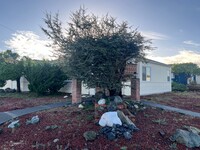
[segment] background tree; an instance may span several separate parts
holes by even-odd
[[[10,51],[12,50],[7,50],[7,51],[0,53],[0,80],[4,80],[2,81],[9,80],[16,80],[17,84],[17,92],[21,92],[20,85],[20,78],[23,74],[23,69],[24,69],[23,65],[23,61],[22,61],[17,53]]]
[[[56,93],[64,84],[64,80],[68,79],[67,78],[66,74],[62,71],[61,67],[60,67],[56,65],[51,62],[47,61],[34,61],[30,59],[27,59],[25,64],[23,65],[25,66],[24,73],[25,78],[29,81],[29,85],[28,86],[30,91],[37,93],[38,95],[42,95],[48,93]]]
[[[5,86],[6,82],[5,80],[0,80],[0,87],[1,87]]]
[[[200,75],[200,69],[197,64],[191,63],[183,63],[181,64],[173,64],[172,67],[172,72],[173,72],[175,76],[174,81],[180,83],[184,84],[188,84],[188,78],[190,78],[194,76],[195,78],[195,75]]]
[[[126,65],[127,61],[133,58],[136,60],[144,59],[145,54],[145,50],[151,50],[150,41],[145,39],[136,29],[134,30],[129,26],[127,22],[117,23],[115,18],[107,16],[100,18],[92,14],[87,14],[85,9],[81,8],[77,11],[71,14],[71,22],[68,23],[68,27],[63,29],[62,24],[57,15],[53,17],[51,14],[47,14],[44,20],[47,26],[47,29],[43,28],[42,29],[47,35],[50,38],[54,41],[53,46],[60,47],[57,50],[58,54],[63,58],[64,58],[67,65],[67,70],[70,76],[77,79],[81,80],[86,83],[88,87],[98,87],[102,88],[107,89],[111,92],[115,91],[119,92],[122,86],[121,82],[124,78],[124,72]]]
[[[172,72],[176,74],[184,73],[188,75],[200,75],[200,69],[197,64],[191,63],[182,63],[180,64],[173,64],[172,67]]]

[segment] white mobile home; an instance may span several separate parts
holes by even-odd
[[[132,69],[133,67],[132,73],[135,72],[137,73],[137,78],[141,79],[140,80],[140,95],[158,94],[159,93],[171,92],[171,68],[170,66],[156,61],[150,60],[149,59],[144,63],[145,62],[140,62],[136,64],[132,64]],[[126,85],[122,88],[122,94],[128,96],[132,95],[131,94],[131,89],[130,84],[131,84],[130,80],[128,80],[122,84]],[[82,94],[86,94],[93,95],[95,94],[95,89],[91,88],[91,89],[86,88],[87,87],[82,84]],[[28,91],[28,82],[23,76],[20,81],[21,81],[21,90],[24,91]],[[71,86],[72,85],[70,81],[69,80],[67,83],[60,91],[68,93],[72,93]],[[10,87],[8,88],[16,89],[16,81],[12,81],[8,80],[6,86],[3,87],[3,89]]]

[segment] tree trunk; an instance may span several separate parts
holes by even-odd
[[[20,78],[17,78],[16,82],[17,80],[17,92],[20,93],[21,92],[20,85]]]
[[[120,89],[119,91],[115,89],[109,89],[109,95],[112,96],[118,96],[122,97],[122,93]]]

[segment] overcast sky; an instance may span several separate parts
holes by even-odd
[[[93,13],[100,16],[108,14],[114,17],[116,17],[118,22],[127,21],[133,28],[137,28],[144,36],[153,40],[152,46],[157,48],[155,50],[148,54],[148,57],[155,60],[167,63],[186,62],[192,62],[200,64],[200,0],[124,0],[0,0],[0,51],[8,49],[12,49],[15,50],[22,55],[28,55],[34,58],[44,58],[48,55],[51,55],[50,48],[44,46],[49,42],[47,38],[41,30],[41,26],[45,26],[43,19],[46,12],[56,13],[59,12],[61,20],[65,23],[69,21],[69,17],[72,12],[79,9],[83,4],[89,13]]]

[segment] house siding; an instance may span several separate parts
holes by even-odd
[[[144,95],[155,94],[160,93],[171,92],[171,75],[170,77],[171,71],[171,67],[166,65],[163,65],[158,63],[148,62],[150,63],[145,63],[139,62],[137,67],[139,75],[138,75],[140,79],[140,95]],[[151,76],[150,81],[143,81],[142,78],[142,67],[150,67],[151,69]]]
[[[144,63],[140,62],[136,64],[138,65],[132,64],[128,64],[126,69],[125,72],[126,75],[133,75],[135,71],[136,73],[137,71],[137,77],[140,78],[140,95],[158,94],[159,93],[171,92],[171,77],[172,76],[168,77],[171,73],[171,67],[167,65],[158,62],[152,61],[147,62],[149,63]],[[130,84],[131,86],[131,81],[129,80],[125,81],[127,82],[123,82],[122,93],[124,95],[130,96],[131,94],[131,89]],[[152,68],[150,70],[151,74],[150,81],[142,81],[142,68],[144,67],[148,67]],[[88,88],[82,83],[81,93],[84,94],[94,95],[95,93],[95,88]],[[20,80],[21,82],[21,90],[24,91],[29,91],[28,86],[29,83],[28,82],[23,76]],[[64,86],[64,87],[60,89],[60,92],[71,93],[72,93],[72,86],[71,81]],[[2,88],[5,89],[9,87],[9,88],[16,89],[16,81],[14,81],[8,80],[6,85]],[[198,81],[200,82],[200,76],[197,78],[199,79]]]

